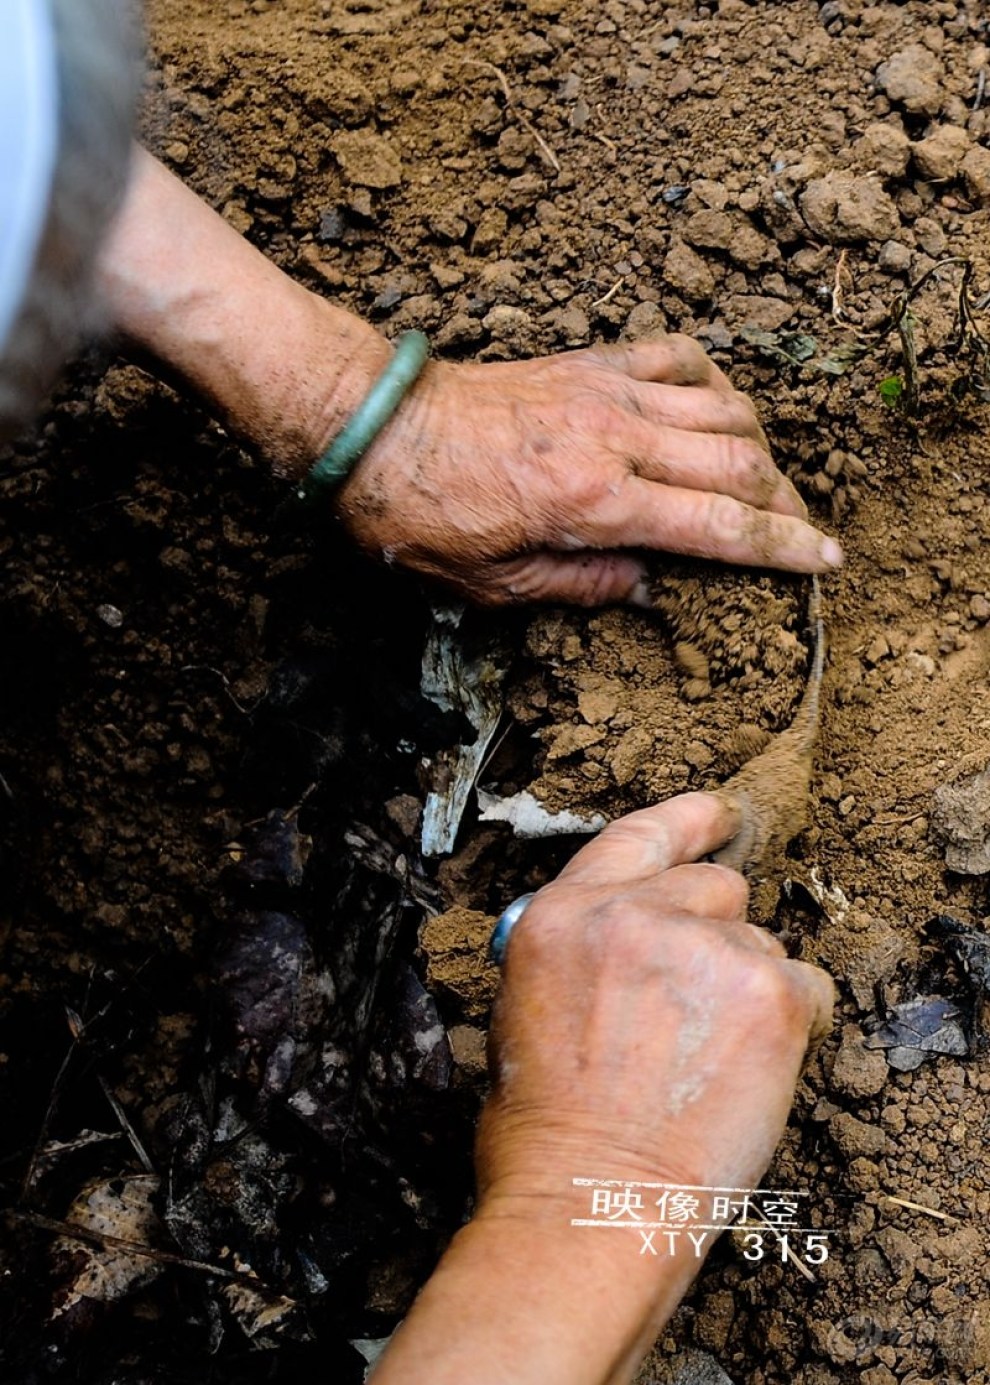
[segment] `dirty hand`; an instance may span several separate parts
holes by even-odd
[[[830,1023],[832,984],[823,971],[788,959],[778,940],[745,920],[749,889],[741,874],[713,864],[691,864],[729,841],[740,826],[737,811],[726,797],[695,792],[617,820],[577,855],[556,880],[538,893],[510,937],[493,1031],[495,1087],[482,1121],[478,1151],[481,1198],[508,1204],[575,1175],[745,1186],[765,1170],[782,1131],[809,1039]]]
[[[493,1091],[482,1116],[477,1147],[479,1198],[474,1220],[459,1233],[374,1374],[375,1385],[396,1385],[427,1378],[439,1385],[470,1379],[474,1385],[612,1385],[632,1379],[639,1362],[689,1286],[702,1261],[691,1253],[646,1255],[634,1231],[570,1226],[570,1218],[589,1216],[588,1190],[571,1188],[572,1178],[674,1183],[696,1188],[755,1188],[781,1135],[807,1045],[831,1023],[832,984],[822,971],[787,959],[779,942],[746,922],[747,887],[741,876],[721,866],[692,863],[727,842],[740,827],[736,807],[719,795],[690,794],[614,822],[535,898],[510,936],[492,1033]]]
[[[643,550],[660,550],[807,572],[822,571],[842,560],[838,546],[807,524],[803,504],[770,459],[754,410],[693,341],[673,336],[627,346],[599,348],[523,362],[476,365],[430,364],[337,495],[339,511],[357,540],[372,552],[442,578],[481,602],[555,598],[583,603],[645,599]],[[203,396],[233,431],[265,452],[276,468],[300,480],[355,411],[390,359],[391,346],[374,328],[286,277],[153,158],[137,150],[128,196],[100,258],[98,284],[108,316],[122,335]]]
[[[750,401],[736,390],[695,341],[675,335],[625,346],[604,347],[510,364],[431,364],[339,493],[339,511],[356,539],[369,550],[451,583],[476,600],[492,604],[526,600],[564,600],[584,604],[647,599],[640,551],[651,549],[803,572],[821,572],[841,562],[840,548],[806,523],[806,509],[793,487],[774,465]]]

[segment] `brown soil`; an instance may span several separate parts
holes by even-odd
[[[911,304],[922,386],[916,419],[883,405],[877,386],[905,368],[885,319],[898,295],[946,255],[973,261],[973,301],[990,288],[989,34],[978,4],[916,0],[901,4],[527,0],[524,4],[151,0],[146,138],[154,150],[290,273],[394,331],[417,325],[451,358],[504,359],[675,328],[697,334],[758,404],[779,461],[847,549],[847,567],[822,585],[829,646],[808,822],[756,895],[797,956],[829,966],[840,985],[839,1025],[811,1064],[770,1185],[810,1188],[816,1220],[840,1233],[813,1283],[775,1262],[752,1267],[726,1238],[643,1374],[662,1381],[685,1344],[713,1353],[736,1384],[883,1385],[990,1380],[989,1072],[980,1050],[896,1074],[861,1036],[877,1006],[921,993],[961,994],[960,977],[925,925],[938,913],[978,926],[988,912],[984,879],[949,873],[929,821],[935,791],[965,766],[984,769],[990,716],[990,521],[980,355],[952,349],[960,267],[940,270]],[[338,534],[315,544],[273,525],[279,488],[186,402],[129,367],[92,360],[78,369],[34,438],[10,450],[0,472],[2,832],[6,877],[0,1015],[5,1132],[0,1155],[10,1234],[0,1248],[6,1380],[294,1379],[314,1367],[361,1379],[349,1338],[387,1333],[463,1210],[491,973],[471,948],[505,901],[549,877],[575,843],[512,844],[503,828],[466,823],[453,858],[426,870],[414,845],[419,759],[460,734],[415,695],[426,600],[410,582],[366,567]],[[809,670],[806,582],[660,564],[656,613],[547,611],[497,622],[514,644],[509,730],[484,775],[501,794],[529,787],[551,806],[617,814],[684,789],[719,785],[795,718]],[[117,1095],[156,1174],[160,1246],[197,1261],[251,1268],[281,1297],[266,1317],[201,1272],[170,1267],[131,1290],[106,1335],[103,1309],[55,1313],[80,1275],[37,1218],[63,1219],[88,1181],[144,1176],[97,1079]],[[750,331],[815,337],[819,360],[850,341],[868,349],[837,375],[790,363]],[[437,1017],[419,975],[434,992],[451,1041],[422,1046]],[[256,979],[286,954],[295,960],[260,998]],[[941,1221],[885,1201],[890,1194],[952,1215]],[[436,919],[411,969],[423,914]]]

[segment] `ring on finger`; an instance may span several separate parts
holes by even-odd
[[[497,920],[490,937],[489,950],[492,961],[499,966],[503,964],[506,949],[511,932],[534,897],[534,891],[520,896],[507,906]]]

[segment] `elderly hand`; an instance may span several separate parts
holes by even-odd
[[[452,583],[474,600],[494,604],[526,600],[560,600],[589,604],[646,598],[641,551],[650,549],[804,572],[821,572],[841,562],[841,549],[807,523],[804,503],[772,462],[751,402],[735,390],[697,343],[681,335],[509,364],[431,365],[340,492],[338,509],[355,538],[368,550]]]
[[[493,1029],[494,1090],[483,1117],[478,1148],[481,1203],[531,1199],[536,1188],[550,1196],[573,1176],[751,1187],[767,1167],[784,1125],[809,1039],[830,1024],[832,984],[823,971],[788,958],[772,935],[746,922],[747,884],[738,873],[714,864],[690,864],[730,840],[739,825],[735,807],[719,794],[688,794],[616,821],[574,858],[557,879],[538,893],[509,938],[504,978]]]
[[[337,495],[339,512],[356,539],[371,552],[443,579],[478,601],[564,600],[582,603],[645,599],[642,552],[660,550],[804,572],[820,572],[841,562],[839,546],[806,523],[803,502],[771,462],[755,413],[695,342],[674,337],[508,364],[430,364]],[[108,314],[124,336],[204,397],[234,432],[262,450],[276,468],[300,480],[355,411],[390,359],[391,346],[371,326],[307,290],[278,270],[151,157],[137,150],[128,197],[100,259],[98,282]]]
[[[482,1116],[477,1149],[479,1200],[475,1218],[459,1233],[375,1372],[375,1385],[398,1385],[428,1379],[440,1385],[470,1380],[476,1385],[617,1385],[628,1380],[701,1266],[698,1250],[650,1253],[632,1230],[570,1226],[570,1219],[589,1216],[587,1191],[571,1188],[573,1177],[682,1184],[695,1188],[755,1188],[782,1132],[807,1045],[830,1024],[833,985],[820,970],[787,959],[778,941],[745,921],[747,890],[742,876],[714,864],[691,864],[729,840],[740,826],[735,806],[719,795],[691,794],[614,822],[535,897],[509,938],[492,1035],[494,1089]]]

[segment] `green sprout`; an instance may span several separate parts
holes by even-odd
[[[897,375],[885,377],[879,386],[880,398],[887,407],[894,408],[900,407],[904,393],[904,383],[901,377]]]

